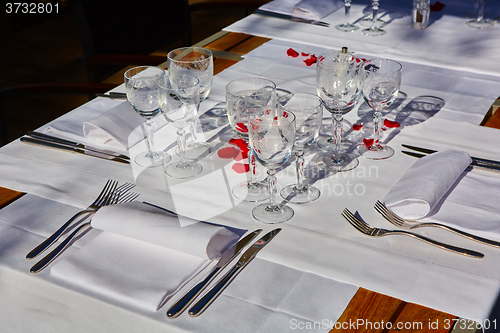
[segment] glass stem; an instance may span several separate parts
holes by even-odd
[[[272,170],[270,169],[267,171],[268,175],[268,182],[270,195],[268,209],[271,210],[276,210],[277,205],[275,203],[275,188],[276,178],[275,173],[276,175],[276,170]]]
[[[297,190],[300,191],[304,188],[303,179],[304,181],[304,156],[303,158],[304,152],[305,151],[301,150],[295,152],[296,158],[296,164],[297,184]]]
[[[249,186],[258,186],[256,181],[255,180],[255,175],[256,165],[255,157],[252,151],[250,144],[248,144],[248,153],[249,167],[250,175]]]
[[[334,125],[335,148],[335,152],[337,155],[340,151],[341,142],[342,138],[342,130],[343,132],[342,123],[342,119],[343,119],[342,115],[333,115]]]
[[[482,22],[484,19],[484,9],[486,1],[487,0],[479,0],[478,6],[479,4],[478,11],[478,16],[477,20],[478,22]]]
[[[194,121],[190,123],[191,142],[195,143],[196,142],[198,141],[197,137],[196,132],[195,122]]]
[[[379,142],[381,138],[382,130],[382,113],[379,111],[375,110],[374,115],[374,137],[375,135],[374,141],[372,147],[376,147],[379,146]]]
[[[154,133],[153,120],[151,119],[147,119],[144,123],[144,127],[146,135],[147,155],[147,157],[153,157],[154,153]]]
[[[177,132],[177,136],[178,134],[177,140],[179,151],[180,160],[179,165],[182,166],[185,164],[185,151],[186,147],[185,130],[183,129],[178,129]]]
[[[350,10],[351,6],[351,0],[345,0],[345,25],[347,25],[349,21]]]
[[[371,30],[375,30],[375,26],[377,21],[377,15],[379,7],[379,1],[377,0],[373,0],[372,3],[372,23]]]

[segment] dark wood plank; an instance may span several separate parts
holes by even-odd
[[[454,324],[454,319],[458,318],[452,315],[429,308],[417,304],[407,303],[406,305],[397,318],[388,333],[415,333],[419,332],[446,333],[450,332]]]
[[[247,34],[241,33],[228,33],[228,34],[206,45],[205,47],[211,49],[223,51],[228,51],[236,46],[241,43],[249,39],[253,38],[253,36]]]
[[[484,126],[487,127],[495,128],[500,129],[500,107],[496,109],[496,113],[495,111],[490,118],[485,122]]]
[[[265,43],[271,40],[272,39],[261,37],[255,37],[248,39],[230,49],[230,51],[235,53],[242,54],[246,54],[260,46]]]
[[[0,209],[6,206],[12,202],[24,195],[24,193],[12,190],[6,188],[0,187]]]

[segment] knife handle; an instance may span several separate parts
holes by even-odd
[[[26,260],[30,260],[36,257],[57,241],[70,225],[75,219],[82,215],[86,213],[95,213],[95,210],[84,210],[77,213],[55,232],[44,241],[36,247],[26,255]]]
[[[80,231],[86,227],[90,226],[90,221],[81,225],[72,233],[56,248],[50,253],[34,265],[30,270],[31,273],[37,273],[42,270],[48,265],[61,253],[67,248],[72,240]]]
[[[74,152],[77,148],[73,146],[66,146],[61,143],[57,143],[52,141],[45,141],[41,139],[37,139],[28,137],[22,137],[21,136],[20,141],[33,144],[41,145],[53,148],[71,151]]]
[[[54,142],[72,146],[73,146],[75,147],[79,145],[75,142],[51,136],[43,133],[33,131],[29,131],[28,130],[27,135],[32,137],[35,138]]]
[[[167,318],[177,318],[194,300],[214,278],[221,267],[215,267],[209,275],[202,281],[196,285],[187,293],[172,306],[167,312]]]
[[[215,300],[224,290],[239,273],[244,266],[235,265],[226,275],[220,279],[218,283],[199,300],[188,312],[191,317],[196,317],[202,314]]]

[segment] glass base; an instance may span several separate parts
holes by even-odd
[[[334,152],[336,146],[333,139],[329,138],[330,139],[321,139],[317,141],[317,144],[320,149],[324,151],[330,152]],[[353,143],[350,141],[342,139],[340,145],[340,150],[341,152],[346,151],[351,147]]]
[[[162,151],[155,151],[150,153],[148,152],[143,152],[136,156],[134,160],[136,164],[142,167],[156,167],[161,166],[165,163],[167,163],[171,160],[171,156],[167,153]]]
[[[347,32],[351,32],[355,31],[359,29],[359,27],[349,23],[345,23],[337,25],[336,24],[335,28],[340,31]]]
[[[285,205],[279,204],[275,204],[274,206],[270,206],[269,203],[259,205],[252,210],[252,216],[257,220],[264,223],[271,224],[276,224],[285,222],[289,220],[293,217],[294,213],[293,209]]]
[[[319,198],[320,196],[320,190],[313,186],[307,184],[303,185],[302,189],[299,189],[296,184],[292,184],[294,185],[289,185],[283,188],[280,192],[281,197],[289,202],[297,204],[303,204],[311,202]]]
[[[358,151],[364,158],[376,160],[386,159],[394,155],[394,150],[390,147],[386,145],[382,144],[375,144],[371,146],[367,147],[367,146],[363,144],[359,144],[361,145],[358,145]]]
[[[215,150],[214,146],[208,143],[204,142],[195,142],[191,143],[188,143],[187,148],[185,152],[185,159],[190,160],[200,160],[207,157],[212,155],[215,151]],[[176,155],[180,156],[179,155],[179,151],[178,146],[175,151]]]
[[[469,27],[477,29],[488,29],[493,27],[494,25],[493,21],[479,20],[476,19],[476,20],[467,21],[466,24]]]
[[[381,36],[387,33],[386,32],[386,31],[376,27],[372,27],[374,28],[370,28],[362,30],[362,33],[368,36]]]
[[[234,196],[238,199],[242,201],[249,202],[258,202],[266,200],[269,198],[269,189],[266,183],[257,181],[252,183],[246,182],[240,183],[233,187],[232,192]]]
[[[370,27],[372,26],[373,20],[370,15],[370,17],[359,21],[358,23],[362,26],[366,27]],[[375,23],[375,26],[381,26],[381,25],[386,23],[386,22],[380,19],[377,19]]]
[[[173,178],[179,179],[183,179],[192,178],[198,175],[202,172],[203,168],[201,165],[195,162],[175,162],[166,166],[164,170],[165,174]]]
[[[317,156],[314,160],[315,164],[322,169],[332,173],[345,172],[356,168],[359,164],[357,157],[353,154],[336,154],[326,153]]]

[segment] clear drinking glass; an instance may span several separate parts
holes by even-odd
[[[185,133],[185,128],[189,126],[195,119],[199,105],[199,81],[196,77],[185,74],[179,74],[166,76],[159,81],[158,88],[159,92],[158,97],[160,108],[163,116],[177,128],[178,140],[177,138],[180,161],[170,163],[165,168],[165,173],[171,177],[181,179],[191,178],[201,173],[203,169],[201,165],[193,161],[185,160],[185,153],[186,144]]]
[[[210,50],[199,47],[182,47],[169,52],[167,56],[168,66],[168,71],[169,75],[186,74],[194,76],[198,78],[200,82],[200,103],[207,98],[211,90],[213,75],[213,56]],[[191,136],[187,147],[189,148],[185,153],[187,159],[195,159],[202,155],[207,156],[215,151],[213,146],[205,142],[199,140],[196,133],[196,123],[192,122],[189,129]]]
[[[264,200],[268,197],[268,192],[267,183],[255,180],[255,158],[249,139],[249,133],[248,128],[250,116],[260,116],[267,113],[272,114],[276,114],[276,87],[275,83],[269,80],[261,78],[246,78],[232,81],[226,87],[226,102],[228,119],[231,126],[237,135],[248,143],[249,151],[248,155],[250,171],[250,180],[236,185],[232,190],[234,196],[241,200],[249,202],[256,202]]]
[[[346,32],[351,32],[355,31],[359,29],[359,27],[353,24],[349,23],[349,17],[351,5],[351,0],[345,0],[345,22],[342,24],[337,25],[334,27],[338,30]]]
[[[325,107],[332,115],[332,119],[334,130],[334,137],[327,140],[319,140],[318,145],[321,149],[334,152],[331,154],[324,154],[320,155],[315,159],[318,166],[324,169],[332,172],[347,171],[356,167],[359,163],[355,155],[346,152],[353,143],[346,141],[342,142],[342,127],[343,115],[351,111],[357,104],[361,96],[362,88],[361,72],[363,61],[357,58],[351,53],[344,49],[342,52],[331,53],[323,55],[318,58],[317,71],[317,87],[318,95],[322,98]]]
[[[377,15],[379,8],[379,1],[377,0],[372,0],[372,23],[370,27],[362,30],[362,33],[369,36],[379,36],[383,35],[387,32],[386,31],[380,28],[376,27],[377,19]]]
[[[288,159],[291,155],[294,144],[296,127],[294,114],[290,112],[278,112],[277,116],[271,113],[266,113],[258,115],[255,114],[251,116],[249,127],[249,134],[251,145],[257,160],[261,164],[268,169],[269,195],[269,203],[265,203],[255,207],[252,211],[252,216],[259,221],[272,224],[281,223],[287,221],[293,217],[294,213],[293,209],[281,203],[275,203],[275,194],[276,172]]]
[[[297,183],[289,185],[283,188],[280,193],[283,198],[290,202],[299,204],[311,202],[320,197],[320,190],[316,187],[308,184],[304,184],[304,151],[318,136],[323,116],[322,101],[318,96],[307,93],[297,93],[284,96],[278,101],[278,112],[282,114],[285,112],[295,114],[296,131],[294,148],[293,148],[296,158],[296,165]]]
[[[159,67],[147,66],[139,66],[127,70],[124,74],[124,78],[127,98],[135,111],[140,115],[146,119],[143,125],[146,135],[147,151],[136,156],[135,161],[139,166],[148,167],[157,167],[170,160],[170,155],[162,151],[158,151],[154,149],[154,136],[153,119],[160,111],[158,101],[158,83],[165,75],[165,70]]]
[[[364,63],[362,70],[363,88],[362,90],[364,99],[369,106],[374,109],[374,124],[373,122],[374,132],[373,142],[371,145],[361,144],[358,146],[358,150],[365,158],[372,159],[383,159],[391,157],[395,152],[392,148],[380,142],[382,135],[382,127],[383,121],[382,116],[382,112],[390,106],[396,99],[398,95],[400,87],[402,65],[396,61],[385,59],[374,59]]]
[[[471,20],[466,22],[466,25],[472,28],[481,29],[486,29],[490,28],[494,26],[494,22],[487,20],[484,19],[484,9],[486,1],[487,0],[478,0],[477,3],[477,17],[475,20]]]

